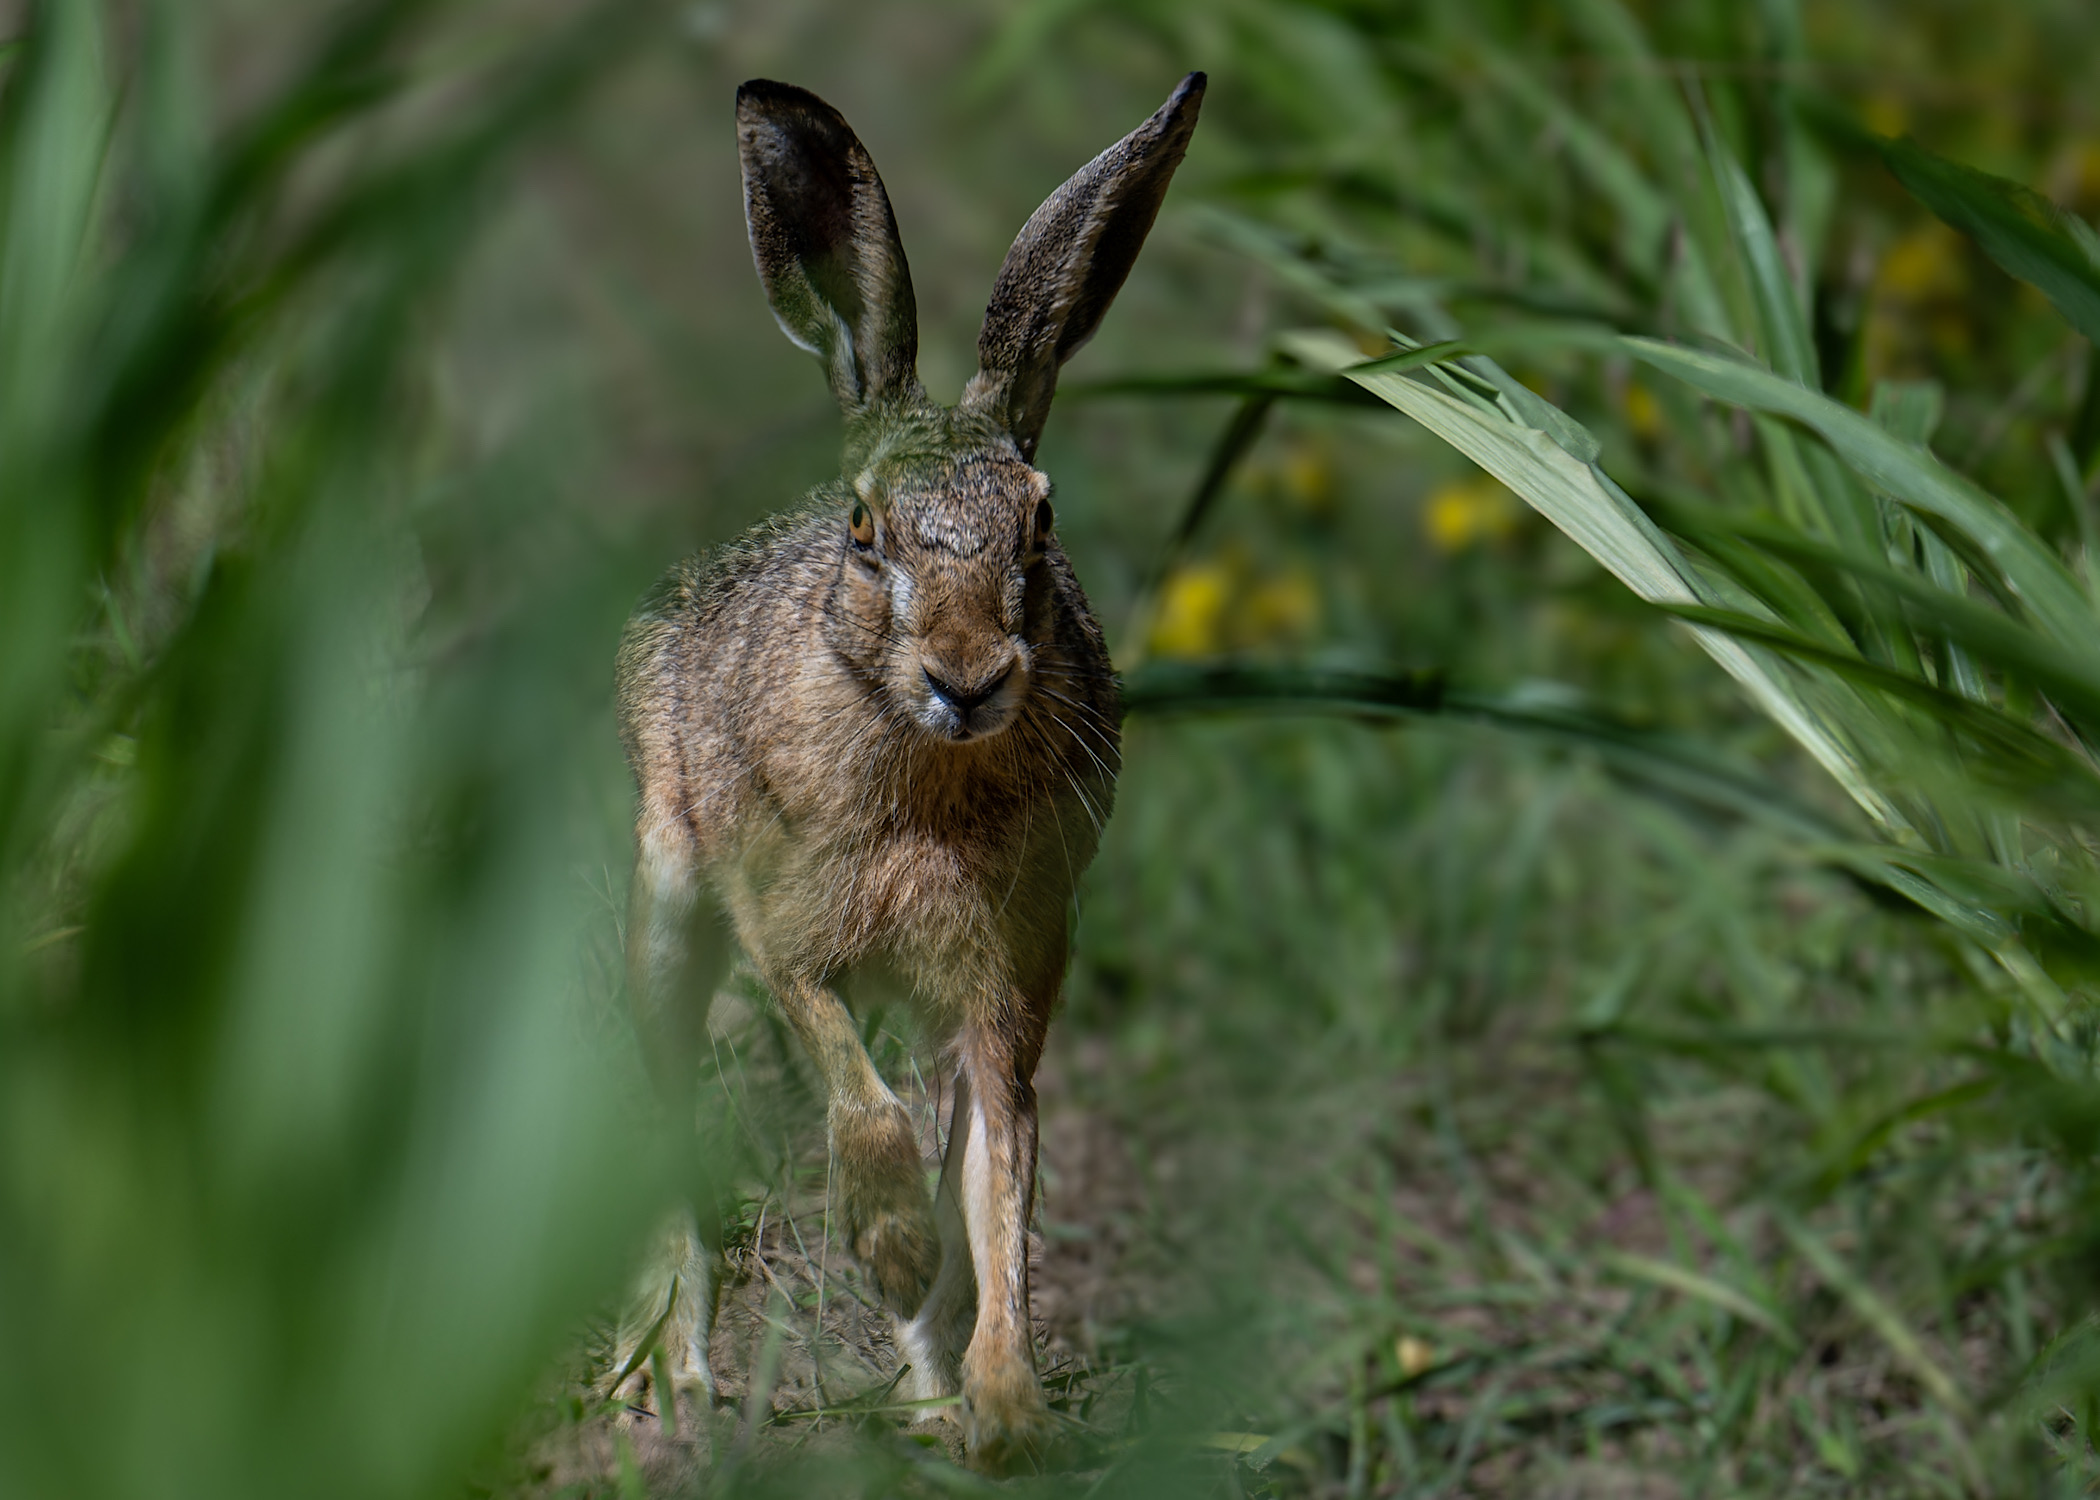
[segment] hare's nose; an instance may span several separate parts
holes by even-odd
[[[948,682],[922,666],[922,672],[932,693],[958,715],[964,717],[995,694],[1011,674],[1014,663],[1010,660],[997,673],[968,688]]]

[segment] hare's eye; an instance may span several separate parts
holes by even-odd
[[[1051,534],[1054,518],[1052,507],[1049,501],[1046,499],[1039,502],[1034,515],[1032,542],[1033,547],[1039,550],[1046,546]]]
[[[873,514],[864,503],[856,502],[850,516],[850,532],[855,543],[862,547],[872,546],[875,534],[874,519]]]

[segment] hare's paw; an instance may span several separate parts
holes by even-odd
[[[703,1406],[711,1406],[717,1402],[716,1382],[705,1351],[692,1343],[686,1343],[680,1351],[669,1351],[669,1376],[676,1393]]]
[[[899,1393],[906,1402],[939,1401],[959,1393],[959,1354],[969,1334],[969,1320],[974,1312],[974,1298],[955,1295],[953,1285],[939,1281],[914,1318],[896,1320],[895,1335],[900,1361],[909,1367]],[[922,1425],[959,1420],[959,1411],[951,1404],[923,1408],[915,1420]]]
[[[1024,1364],[1008,1364],[981,1375],[965,1361],[961,1415],[970,1466],[993,1475],[1049,1471],[1056,1463],[1061,1433],[1045,1401],[1038,1378]]]
[[[716,1381],[706,1352],[695,1339],[662,1343],[673,1392],[695,1405],[706,1407],[718,1403]],[[614,1356],[603,1379],[606,1398],[645,1397],[661,1401],[664,1395],[656,1390],[658,1369],[651,1352],[659,1345],[640,1350],[639,1359],[634,1341],[625,1337],[614,1349]]]
[[[858,1214],[848,1213],[846,1228],[850,1246],[888,1308],[907,1317],[921,1308],[939,1270],[941,1252],[936,1228],[929,1206],[907,1202],[867,1208]]]
[[[608,1398],[640,1394],[657,1384],[659,1349],[665,1374],[673,1389],[708,1405],[716,1399],[716,1386],[708,1355],[725,1271],[719,1253],[702,1243],[683,1216],[673,1221],[640,1278],[620,1326],[603,1379]]]
[[[938,1232],[908,1117],[898,1107],[834,1130],[833,1152],[840,1197],[843,1237],[892,1311],[908,1318],[918,1311],[934,1283],[941,1257]]]

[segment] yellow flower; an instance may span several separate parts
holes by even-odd
[[[1869,97],[1861,108],[1867,127],[1881,136],[1894,137],[1903,135],[1909,126],[1909,111],[1906,102],[1895,93],[1883,92]]]
[[[1504,539],[1515,527],[1518,506],[1509,491],[1492,478],[1483,474],[1442,486],[1429,496],[1424,511],[1424,526],[1432,543],[1446,553],[1459,552],[1477,541]]]
[[[1157,656],[1171,658],[1198,658],[1216,654],[1221,646],[1226,607],[1232,590],[1232,577],[1225,567],[1215,562],[1190,563],[1170,574],[1164,584],[1150,633],[1149,648]]]
[[[1302,566],[1294,566],[1264,581],[1252,591],[1247,601],[1245,622],[1251,635],[1258,641],[1303,637],[1315,626],[1319,612],[1319,594],[1311,573]]]
[[[1661,407],[1653,393],[1637,381],[1629,381],[1624,392],[1624,408],[1629,425],[1637,437],[1644,441],[1653,441],[1662,435],[1664,425]]]
[[[1906,301],[1919,302],[1934,298],[1960,295],[1966,288],[1966,273],[1955,232],[1940,224],[1930,224],[1909,233],[1896,241],[1883,256],[1878,279],[1881,290]]]
[[[2049,193],[2056,200],[2075,209],[2087,210],[2100,201],[2100,141],[2080,140],[2068,143],[2060,152],[2048,175]]]
[[[1436,1350],[1428,1342],[1410,1335],[1402,1335],[1396,1341],[1395,1348],[1396,1360],[1403,1375],[1409,1378],[1418,1375],[1431,1367],[1436,1361]]]
[[[1284,459],[1281,471],[1282,490],[1288,498],[1307,511],[1317,513],[1327,510],[1333,498],[1334,480],[1332,466],[1323,446],[1308,442],[1294,446]]]

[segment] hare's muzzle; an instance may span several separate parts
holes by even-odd
[[[921,672],[931,698],[929,707],[936,726],[954,740],[964,740],[989,734],[1004,726],[1008,699],[1012,696],[1004,691],[1015,680],[1017,659],[1012,656],[990,673],[981,673],[970,681],[951,680],[960,674],[939,674],[922,663]]]

